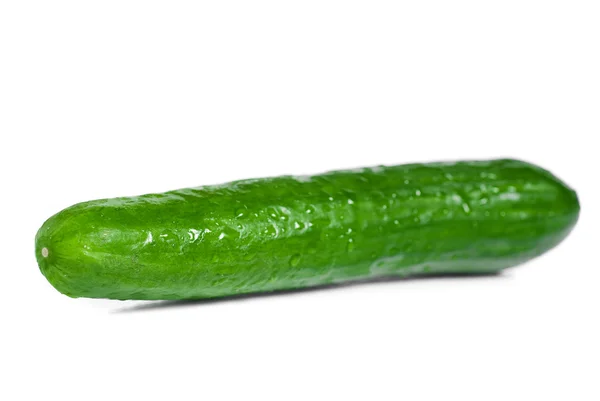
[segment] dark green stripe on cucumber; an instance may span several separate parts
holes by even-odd
[[[300,288],[389,276],[492,273],[524,262],[555,246],[568,234],[577,221],[580,207],[575,192],[550,173],[536,166],[517,160],[495,160],[420,164],[365,168],[301,177],[288,176],[237,181],[228,184],[184,189],[164,193],[84,202],[65,209],[46,221],[36,235],[36,256],[41,271],[55,288],[68,296],[121,299],[191,299]]]

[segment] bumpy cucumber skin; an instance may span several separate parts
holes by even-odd
[[[524,262],[557,245],[570,231],[578,219],[579,205],[576,193],[547,171],[516,159],[449,163],[417,164],[338,171],[307,177],[288,176],[238,181],[220,185],[177,190],[165,193],[91,201],[69,207],[47,220],[37,233],[35,253],[41,272],[58,291],[72,297],[157,300],[210,298],[248,293],[300,288],[389,276],[492,273]]]

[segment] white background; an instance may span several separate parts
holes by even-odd
[[[0,3],[0,156],[2,184],[0,202],[1,400],[216,400],[220,399],[329,400],[600,400],[600,331],[598,324],[600,300],[598,147],[593,139],[600,133],[600,4],[596,1],[226,1],[7,1]],[[571,236],[554,251],[498,277],[404,281],[210,303],[174,304],[71,299],[55,291],[39,272],[33,252],[34,234],[46,218],[73,203],[98,198],[146,193],[261,176],[316,173],[330,169],[422,161],[495,158],[518,157],[550,169],[578,191],[582,205],[581,219]]]

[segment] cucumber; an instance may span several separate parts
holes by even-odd
[[[158,300],[211,298],[238,294],[303,288],[379,277],[493,273],[522,263],[557,245],[575,225],[580,209],[576,193],[553,175],[538,167],[518,160],[493,160],[372,167],[300,177],[290,176],[237,181],[221,185],[182,189],[164,193],[90,201],[69,207],[48,219],[36,234],[35,253],[41,272],[58,291],[72,297]]]

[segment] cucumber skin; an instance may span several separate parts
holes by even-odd
[[[401,165],[332,172],[310,177],[287,176],[237,181],[228,184],[177,190],[165,193],[91,201],[77,204],[54,215],[43,224],[36,236],[36,257],[42,273],[57,290],[71,297],[154,300],[211,298],[247,293],[303,288],[379,277],[493,273],[524,262],[557,245],[573,228],[580,214],[577,194],[546,170],[518,160],[493,160]]]

